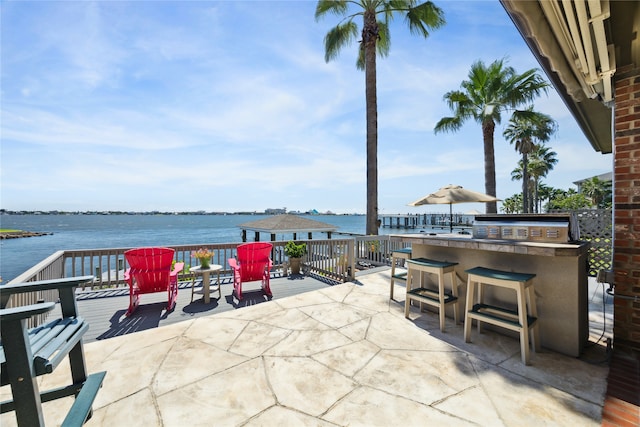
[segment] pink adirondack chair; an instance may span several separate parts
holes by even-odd
[[[178,274],[184,267],[184,263],[176,263],[173,270],[171,269],[175,251],[169,248],[152,247],[132,249],[125,252],[125,257],[130,267],[125,272],[124,279],[129,284],[130,292],[130,304],[125,316],[131,315],[139,305],[140,295],[143,294],[161,292],[168,292],[168,300],[167,311],[171,311],[175,306],[178,290],[178,283],[177,278]]]
[[[268,296],[272,296],[270,285],[270,272],[272,265],[272,261],[270,258],[272,247],[272,243],[260,242],[248,243],[237,245],[237,258],[229,258],[228,262],[233,271],[233,279],[234,291],[238,300],[242,300],[242,283],[260,280],[262,281],[262,288]]]

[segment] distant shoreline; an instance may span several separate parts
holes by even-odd
[[[35,232],[19,230],[13,230],[9,231],[0,231],[0,240],[9,239],[22,238],[31,237],[35,237],[49,235],[54,235],[50,232]]]
[[[239,215],[243,216],[248,215],[277,215],[287,213],[293,215],[310,216],[365,216],[365,214],[359,213],[307,212],[259,212],[255,211],[251,212],[217,212],[195,211],[176,212],[158,211],[72,211],[12,211],[4,209],[0,209],[0,215],[91,215],[148,215],[152,216],[189,215]]]

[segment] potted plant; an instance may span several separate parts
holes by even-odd
[[[201,269],[209,269],[211,260],[214,254],[211,250],[205,248],[201,248],[192,253],[192,257],[198,259]]]
[[[301,259],[307,252],[307,247],[305,243],[296,244],[294,241],[288,241],[284,248],[285,253],[289,259],[289,263],[291,267],[291,271],[292,275],[296,274],[300,274]]]

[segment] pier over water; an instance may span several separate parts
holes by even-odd
[[[428,213],[414,214],[409,213],[405,214],[387,214],[379,215],[380,226],[384,228],[412,229],[421,228],[449,227],[451,219],[448,213]],[[454,213],[452,219],[453,225],[469,227],[473,225],[474,215],[468,214]]]

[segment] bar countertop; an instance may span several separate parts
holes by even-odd
[[[554,243],[510,240],[494,239],[482,239],[474,238],[470,235],[456,234],[429,234],[418,233],[414,234],[394,234],[389,237],[401,238],[404,243],[421,244],[435,246],[470,249],[517,254],[544,256],[562,256],[573,257],[582,255],[588,253],[590,242],[582,241],[563,243]]]

